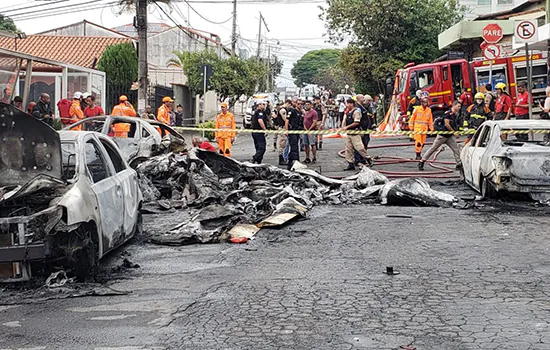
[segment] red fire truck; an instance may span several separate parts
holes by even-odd
[[[406,129],[407,111],[410,101],[414,97],[417,90],[429,92],[430,106],[435,116],[444,113],[450,106],[454,100],[459,98],[463,88],[467,88],[470,94],[475,95],[476,92],[486,92],[485,85],[489,83],[490,74],[493,87],[500,82],[506,83],[508,87],[508,92],[515,102],[517,97],[516,86],[517,82],[527,82],[526,56],[512,56],[505,58],[500,58],[492,61],[481,59],[476,59],[471,62],[462,59],[445,61],[416,65],[412,63],[397,71],[395,89],[394,93],[400,113],[400,121],[402,128]],[[544,99],[547,83],[547,64],[546,53],[537,53],[532,55],[532,88],[534,100]]]

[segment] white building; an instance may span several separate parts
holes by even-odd
[[[163,96],[169,95],[174,96],[177,104],[181,104],[184,109],[184,116],[187,120],[191,115],[198,116],[197,110],[198,104],[193,102],[195,98],[187,86],[187,79],[179,67],[168,66],[169,59],[177,57],[172,53],[178,50],[191,52],[209,49],[215,50],[220,57],[226,58],[231,55],[230,50],[222,44],[218,35],[211,33],[181,26],[172,26],[162,23],[148,23],[148,77],[151,88],[149,102],[154,107],[158,107]],[[102,37],[126,38],[137,42],[137,31],[131,23],[112,28],[108,28],[86,21],[82,21],[70,25],[46,31],[40,34],[55,36]],[[206,94],[203,113],[208,117],[216,114],[218,108],[216,95],[213,91]]]
[[[509,10],[525,2],[529,2],[531,0],[459,0],[459,4],[466,6],[468,9],[466,16],[466,19],[473,19],[479,16]]]

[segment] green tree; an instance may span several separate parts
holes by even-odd
[[[242,95],[252,95],[257,87],[267,74],[267,66],[254,59],[241,59],[237,57],[231,57],[227,59],[221,59],[214,51],[208,50],[193,52],[174,51],[175,58],[169,60],[168,65],[182,68],[188,80],[187,84],[193,92],[201,95],[204,94],[204,85],[202,73],[202,67],[207,64],[212,65],[212,75],[210,81],[211,89],[217,92],[221,98],[230,97],[232,101]]]
[[[438,34],[462,19],[466,9],[459,4],[458,0],[426,0],[422,1],[412,0],[330,0],[328,7],[324,8],[322,16],[325,20],[329,35],[333,42],[341,42],[347,38],[354,38],[347,49],[342,52],[342,67],[354,76],[359,84],[364,86],[377,87],[379,79],[384,79],[389,72],[393,72],[406,63],[411,61],[421,63],[431,61],[441,55],[438,46]]]
[[[125,86],[128,90],[137,79],[138,71],[138,60],[134,46],[130,43],[123,43],[110,46],[104,51],[98,63],[97,69],[106,73],[106,81],[107,85]]]
[[[341,51],[337,49],[324,49],[320,50],[316,50],[308,52],[297,61],[291,71],[291,75],[295,80],[295,84],[300,87],[304,84],[315,84],[317,79],[320,77],[327,68],[338,64],[340,59]]]
[[[20,32],[20,31],[10,17],[0,14],[0,30],[16,33]]]

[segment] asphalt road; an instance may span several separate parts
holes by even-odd
[[[256,239],[245,245],[224,244],[178,247],[163,247],[135,241],[111,255],[104,264],[106,270],[120,263],[123,255],[141,267],[112,274],[101,288],[131,292],[127,295],[69,298],[65,290],[45,293],[45,288],[16,287],[0,288],[0,349],[378,349],[396,349],[406,345],[419,349],[550,349],[550,309],[548,217],[549,209],[535,204],[508,200],[480,202],[472,209],[389,207],[375,205],[353,206],[323,206],[314,208],[306,219],[279,230],[260,230]],[[326,149],[320,153],[318,166],[325,173],[340,174],[345,163],[336,156],[344,141],[336,139],[326,143]],[[456,180],[433,183],[441,190],[463,196],[474,196],[473,192]],[[235,158],[244,160],[251,156],[251,142],[241,136],[234,149]],[[410,147],[375,150],[381,154],[414,155]],[[378,170],[414,170],[415,163],[379,166]],[[173,217],[161,223],[148,221],[147,225],[178,223]],[[400,274],[391,277],[384,273],[389,265]],[[267,162],[275,163],[276,154],[268,151]],[[439,158],[448,160],[452,157],[446,150]],[[71,287],[84,290],[90,285]],[[386,140],[382,142],[400,142],[404,140]]]

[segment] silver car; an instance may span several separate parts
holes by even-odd
[[[550,125],[550,120],[504,120],[502,121],[488,121],[482,124],[468,144],[464,146],[461,156],[465,181],[473,188],[478,191],[485,197],[491,197],[502,191],[524,193],[528,194],[534,199],[545,197],[550,193],[550,145],[549,141]]]
[[[69,266],[77,277],[82,279],[95,270],[99,260],[112,250],[132,238],[142,227],[140,209],[142,202],[142,194],[138,185],[136,172],[128,166],[117,145],[107,136],[94,132],[56,131],[43,123],[9,105],[0,103],[0,215],[0,280],[28,280],[34,270],[47,270],[47,266],[61,260]]]
[[[123,156],[132,168],[136,168],[137,165],[147,159],[173,147],[176,144],[180,146],[180,151],[186,148],[184,137],[172,128],[162,123],[157,121],[133,117],[105,116],[98,117],[86,118],[67,127],[66,130],[73,130],[77,129],[100,132],[112,138],[114,142],[118,145]],[[116,136],[114,130],[117,124],[123,124],[127,125],[129,131],[125,137]]]

